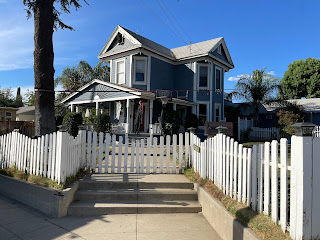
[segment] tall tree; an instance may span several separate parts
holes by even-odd
[[[246,102],[253,108],[254,114],[254,118],[255,124],[257,124],[260,104],[269,103],[275,100],[276,92],[278,88],[278,79],[273,76],[273,75],[266,73],[266,68],[265,68],[261,70],[255,70],[252,75],[245,75],[236,83],[235,87],[237,90],[233,93],[235,97]]]
[[[12,90],[9,88],[5,89],[0,89],[0,107],[15,107],[15,102],[14,97],[12,93]]]
[[[15,106],[18,107],[22,107],[23,105],[21,93],[21,88],[19,87],[18,86],[17,91],[15,102]]]
[[[33,106],[35,105],[34,92],[32,91],[27,90],[27,94],[26,92],[25,95],[24,94],[26,100],[25,103],[26,106]]]
[[[314,97],[320,97],[320,59],[308,58],[305,60],[298,60],[289,65],[287,70],[284,75],[280,83],[280,87],[279,92],[280,97],[284,99],[299,99],[303,97],[309,98]]]
[[[34,20],[34,42],[35,46],[34,55],[34,68],[35,90],[35,134],[38,136],[46,134],[55,131],[54,102],[55,98],[54,89],[54,72],[55,72],[53,63],[54,61],[53,40],[52,40],[54,29],[72,29],[71,27],[63,23],[58,16],[62,13],[55,8],[54,3],[59,3],[63,12],[70,13],[70,7],[74,6],[76,10],[81,7],[80,0],[23,0],[23,4],[27,7],[27,15],[29,19],[33,12]]]

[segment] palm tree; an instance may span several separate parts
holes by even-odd
[[[254,113],[254,120],[256,125],[258,121],[259,107],[262,104],[267,104],[276,101],[276,91],[278,88],[279,82],[278,78],[275,77],[271,74],[266,73],[266,68],[260,70],[255,70],[252,75],[243,75],[243,77],[239,79],[235,87],[237,90],[233,92],[234,96],[238,99],[248,103],[251,108],[252,106]]]
[[[23,0],[23,4],[27,7],[27,17],[30,18],[33,12],[34,20],[34,41],[35,45],[34,56],[34,68],[35,90],[35,134],[38,136],[46,134],[55,131],[54,102],[55,98],[54,87],[54,72],[55,72],[53,63],[54,61],[53,40],[52,40],[54,29],[71,29],[73,28],[63,23],[59,17],[61,13],[55,8],[54,4],[55,2],[60,3],[61,10],[66,13],[70,13],[69,8],[73,5],[76,10],[82,6],[79,3],[80,0]]]

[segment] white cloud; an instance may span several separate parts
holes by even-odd
[[[239,75],[235,76],[237,77],[230,77],[229,76],[228,81],[237,81],[241,79],[242,78],[248,77],[251,75],[245,74],[241,74]]]
[[[271,71],[269,72],[266,73],[272,76],[275,76],[275,72],[273,71]]]
[[[11,12],[9,11],[0,13],[0,71],[6,71],[10,70],[32,68],[33,66],[33,51],[34,47],[33,38],[33,21],[31,20],[27,21],[25,12],[20,11],[16,14],[8,14]],[[4,1],[0,0],[0,3]]]

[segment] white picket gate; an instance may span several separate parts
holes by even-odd
[[[88,131],[87,134],[86,161],[87,159],[86,166],[97,173],[120,173],[124,172],[147,173],[181,173],[184,167],[186,162],[189,158],[189,133],[182,134],[164,137],[160,135],[159,142],[157,137],[137,140],[132,139],[129,145],[129,138],[121,136],[120,135],[118,141],[115,135],[100,133],[99,135],[95,132]]]

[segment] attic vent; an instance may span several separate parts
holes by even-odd
[[[122,34],[118,33],[117,38],[117,43],[120,45],[124,44],[124,36]]]
[[[221,45],[219,45],[218,48],[217,52],[219,52],[217,53],[221,55],[222,54]]]

